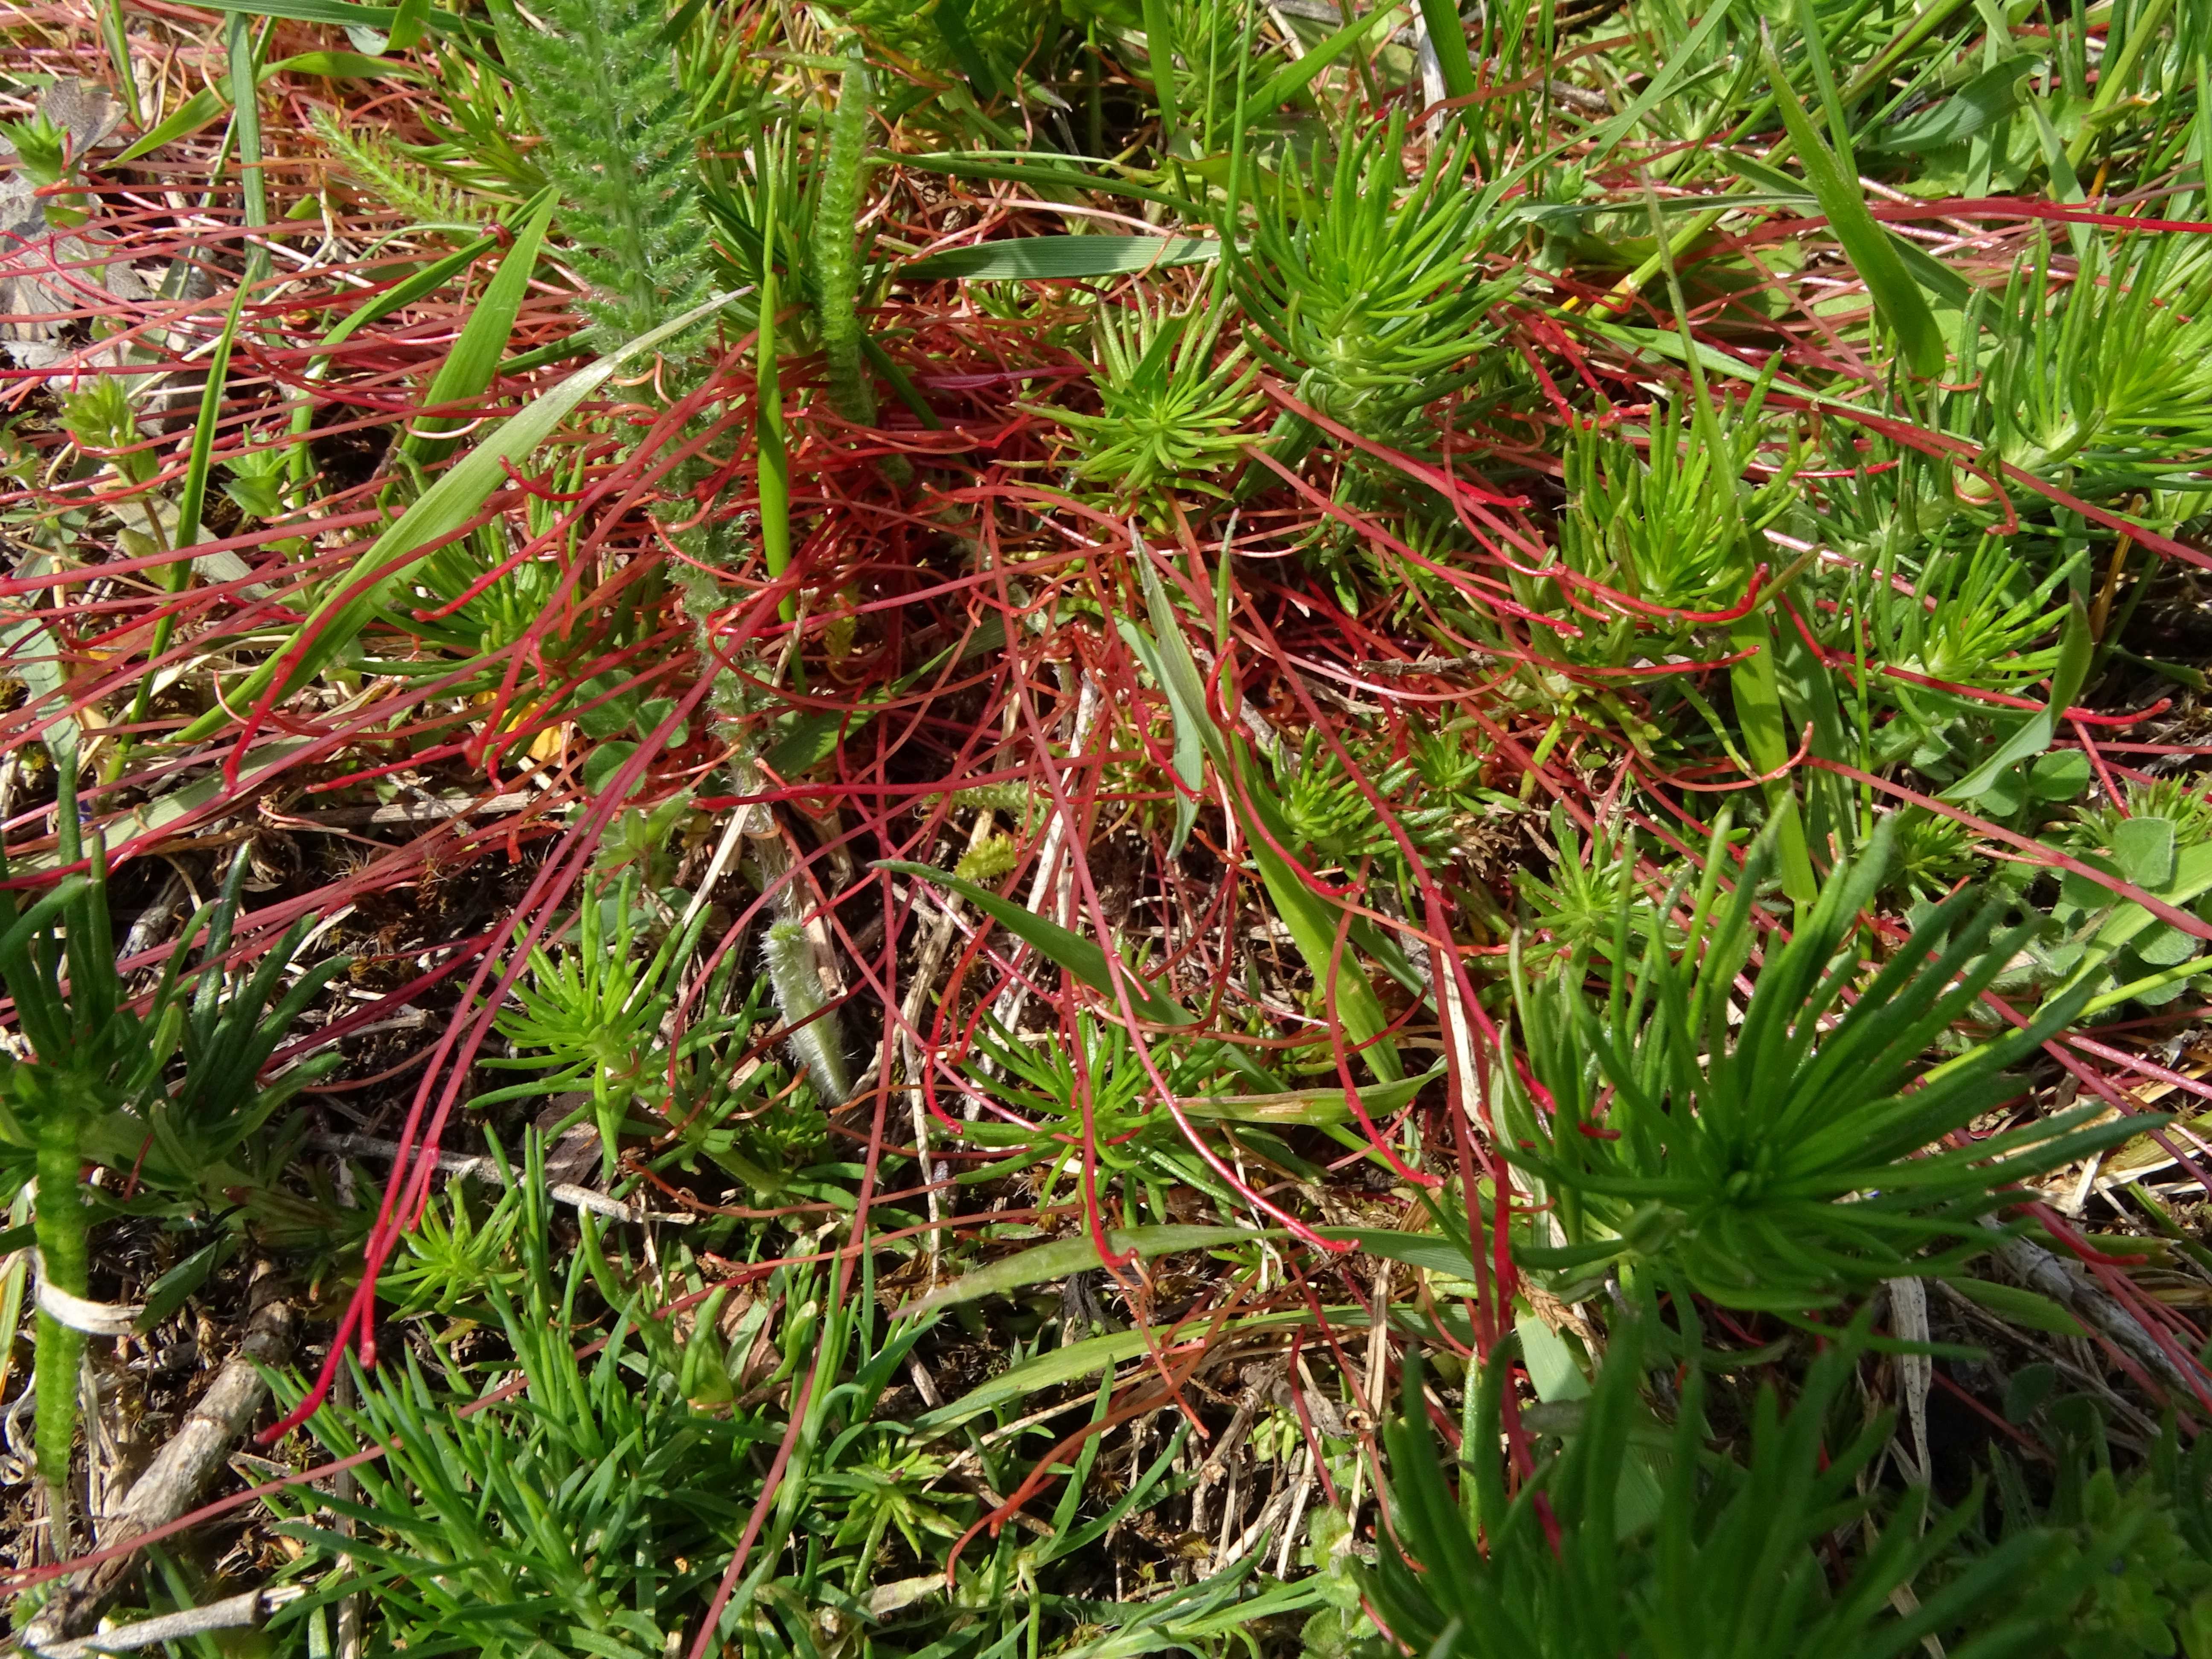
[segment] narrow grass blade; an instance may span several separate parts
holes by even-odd
[[[1866,284],[1876,308],[1894,335],[1909,368],[1925,378],[1941,374],[1947,356],[1943,337],[1918,285],[1908,273],[1888,233],[1869,215],[1848,154],[1840,158],[1824,143],[1792,88],[1770,39],[1765,53],[1778,104],[1812,191],[1858,275]]]
[[[313,51],[301,53],[265,66],[259,72],[258,80],[264,82],[279,74],[287,72],[337,79],[394,78],[422,82],[431,78],[424,70],[409,64],[356,52],[339,51]]]
[[[1591,149],[1577,158],[1579,165],[1595,169],[1663,100],[1670,96],[1685,76],[1701,61],[1705,46],[1741,3],[1741,0],[1721,0],[1711,5],[1667,63],[1629,106],[1594,134]]]
[[[243,283],[234,290],[223,326],[210,355],[185,475],[179,493],[175,538],[179,556],[198,541],[211,465],[211,450],[227,385],[227,375],[246,292]],[[167,572],[172,591],[182,586],[185,566],[181,562]]]
[[[24,685],[27,708],[38,712],[61,697],[67,678],[62,647],[33,611],[28,619],[0,626],[0,668]],[[74,762],[81,739],[80,724],[73,715],[61,711],[42,735],[50,752],[64,763]],[[29,580],[49,574],[54,567],[46,554],[32,550],[22,556],[17,572],[20,579]]]
[[[385,601],[401,573],[410,562],[458,532],[506,478],[505,463],[522,460],[554,434],[574,410],[598,390],[625,363],[714,314],[733,296],[724,293],[573,374],[489,433],[475,448],[447,471],[376,541],[275,655],[225,695],[232,708],[258,701],[280,684],[287,691],[317,674],[343,653]],[[221,729],[232,717],[220,707],[187,726],[179,740],[198,741]]]
[[[1182,127],[1176,76],[1173,62],[1175,35],[1165,0],[1142,0],[1142,15],[1150,69],[1160,115],[1162,154],[1173,154]]]
[[[365,302],[335,325],[317,347],[319,355],[326,355],[361,328],[437,290],[486,252],[497,246],[499,238],[488,233],[420,270],[413,276]],[[525,204],[517,217],[526,217],[555,199],[549,190]]]
[[[103,41],[128,115],[133,125],[143,127],[143,117],[123,9],[123,0],[103,0],[100,7],[100,22]]]
[[[1474,1266],[1464,1237],[1455,1240],[1443,1232],[1420,1233],[1401,1231],[1333,1226],[1323,1226],[1316,1230],[1323,1239],[1353,1243],[1367,1254],[1449,1279],[1468,1279],[1474,1278]]]
[[[354,3],[352,0],[191,0],[191,3],[204,9],[252,17],[278,18],[346,28],[361,27],[383,33],[394,24],[398,15],[396,9]]]
[[[1086,1234],[1039,1245],[993,1262],[940,1286],[901,1313],[902,1317],[922,1318],[952,1306],[1081,1273],[1098,1265],[1097,1250]],[[1108,1243],[1117,1256],[1139,1255],[1148,1259],[1180,1251],[1204,1249],[1248,1241],[1260,1236],[1250,1228],[1196,1224],[1165,1224],[1109,1231]]]
[[[778,331],[781,299],[775,256],[780,232],[778,186],[783,172],[780,155],[769,161],[760,185],[761,302],[757,342],[756,432],[761,543],[763,560],[771,578],[780,578],[787,568],[790,558],[789,459],[782,417]],[[796,617],[796,604],[787,595],[778,609],[787,623]]]
[[[122,165],[143,157],[178,139],[199,131],[221,118],[230,106],[228,99],[213,88],[202,88],[158,125],[116,155],[113,165]]]
[[[430,12],[429,0],[400,0],[393,22],[387,35],[385,50],[391,52],[408,51],[416,45],[424,32]]]
[[[1115,981],[1103,946],[1068,930],[987,888],[927,865],[904,860],[877,860],[870,867],[924,878],[963,896],[1051,961],[1108,999],[1115,996]],[[1194,1023],[1188,1012],[1152,989],[1133,974],[1124,974],[1133,1006],[1146,1018],[1164,1025],[1187,1025]]]
[[[1731,625],[1731,644],[1747,655],[1731,669],[1731,686],[1747,754],[1761,773],[1772,774],[1787,766],[1794,748],[1782,708],[1771,633],[1765,611],[1754,610]],[[1819,884],[1811,866],[1794,789],[1789,778],[1782,776],[1766,786],[1770,808],[1778,822],[1778,848],[1785,890],[1793,901],[1808,904],[1818,896]]]
[[[1175,774],[1182,787],[1176,798],[1176,817],[1167,854],[1170,859],[1179,854],[1195,823],[1204,780],[1205,746],[1202,733],[1206,723],[1203,708],[1188,708],[1170,679],[1150,637],[1127,618],[1115,617],[1118,631],[1169,698],[1174,733],[1173,762]]]
[[[1942,799],[1969,801],[1990,790],[2015,764],[2044,753],[2055,738],[2058,721],[2080,693],[2095,650],[2086,608],[2077,595],[2073,600],[2062,638],[2059,662],[2052,678],[2052,695],[2047,707],[2026,719],[1990,758],[1943,793]]]
[[[525,219],[509,250],[470,313],[469,320],[428,390],[424,402],[432,408],[466,403],[483,395],[494,380],[536,264],[538,251],[552,216],[554,201],[550,192],[540,198],[538,208]],[[421,465],[434,464],[452,453],[459,440],[435,434],[466,423],[455,417],[430,417],[401,441],[401,453]]]
[[[1356,47],[1378,27],[1395,20],[1402,8],[1398,5],[1382,5],[1342,27],[1292,63],[1278,70],[1250,99],[1250,109],[1271,112],[1296,96],[1322,72]],[[1474,91],[1471,69],[1467,65],[1464,40],[1455,15],[1449,24],[1453,38],[1458,41],[1461,67],[1468,77],[1467,93]],[[1424,0],[1425,6],[1433,4],[1448,11],[1444,0]],[[1437,27],[1431,23],[1432,36]]]
[[[1053,1349],[1013,1365],[981,1383],[962,1397],[920,1415],[911,1425],[917,1434],[933,1435],[1039,1391],[1097,1375],[1102,1370],[1141,1354],[1158,1340],[1158,1332],[1133,1329],[1090,1338]],[[1316,1314],[1300,1309],[1229,1321],[1215,1334],[1223,1340],[1243,1333],[1289,1329],[1310,1323]],[[1372,1321],[1367,1309],[1358,1307],[1323,1307],[1319,1314],[1338,1331],[1365,1329]]]
[[[1208,262],[1219,258],[1220,243],[1210,238],[1132,235],[1039,236],[996,242],[932,256],[901,268],[902,279],[1059,280],[1104,276],[1181,264]]]
[[[1940,104],[1900,123],[1868,144],[1866,148],[1886,154],[1917,154],[1965,142],[2002,120],[2022,102],[2022,88],[2035,63],[2032,56],[2023,54],[2005,59],[1972,78]]]
[[[1453,0],[1419,0],[1421,10],[1449,97],[1455,99],[1473,97],[1478,89],[1466,40],[1465,27]]]

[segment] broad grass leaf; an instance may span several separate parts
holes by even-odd
[[[1866,284],[1876,308],[1895,336],[1906,364],[1917,374],[1930,378],[1941,373],[1948,356],[1942,335],[1917,282],[1909,274],[1893,237],[1869,214],[1857,178],[1847,158],[1839,159],[1820,138],[1770,43],[1766,52],[1777,102],[1813,193],[1857,274]]]
[[[1125,235],[1061,235],[1014,239],[933,255],[898,268],[898,279],[908,281],[951,278],[976,280],[1061,280],[1097,277],[1214,260],[1219,257],[1220,242],[1208,237]]]
[[[1182,1098],[1180,1103],[1184,1115],[1194,1118],[1266,1125],[1301,1125],[1311,1127],[1344,1123],[1352,1118],[1352,1095],[1371,1119],[1395,1110],[1412,1101],[1424,1085],[1446,1076],[1446,1064],[1440,1062],[1427,1072],[1395,1082],[1370,1085],[1352,1092],[1337,1087],[1288,1091],[1273,1094]]]
[[[1917,154],[1966,142],[2002,119],[2022,103],[2021,88],[2036,62],[2031,55],[2023,54],[2006,59],[1977,75],[1945,100],[1893,126],[1866,146],[1883,154]]]
[[[469,319],[425,393],[425,404],[433,408],[467,403],[482,396],[495,379],[536,265],[538,252],[552,217],[556,199],[549,191],[538,198],[516,232],[515,240],[469,313]],[[468,424],[461,417],[435,417],[409,431],[400,444],[402,453],[425,465],[443,459],[457,447],[459,439],[436,434]]]

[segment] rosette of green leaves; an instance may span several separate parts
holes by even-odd
[[[1503,1401],[1515,1345],[1500,1346],[1468,1402],[1461,1493],[1454,1495],[1426,1419],[1418,1353],[1406,1367],[1406,1409],[1384,1432],[1390,1455],[1393,1523],[1368,1587],[1381,1622],[1413,1652],[1439,1659],[1668,1659],[1687,1654],[1729,1654],[1737,1659],[1899,1659],[1929,1636],[1973,1641],[1951,1651],[1982,1655],[2044,1653],[2068,1628],[2076,1599],[2141,1530],[2137,1517],[2115,1516],[2094,1528],[2094,1548],[2075,1551],[2048,1528],[2023,1530],[1931,1588],[1924,1576],[1949,1553],[1983,1506],[1978,1488],[1954,1510],[1932,1511],[1924,1489],[1908,1492],[1865,1550],[1832,1576],[1826,1559],[1872,1505],[1856,1485],[1893,1434],[1886,1415],[1866,1424],[1853,1405],[1845,1437],[1830,1436],[1832,1412],[1850,1397],[1867,1335],[1864,1321],[1825,1348],[1787,1413],[1771,1386],[1758,1394],[1745,1462],[1711,1452],[1703,1368],[1690,1366],[1672,1427],[1660,1424],[1641,1396],[1652,1320],[1647,1312],[1617,1329],[1586,1398],[1523,1411],[1540,1449],[1536,1474],[1509,1498],[1500,1455]],[[1623,1503],[1623,1469],[1639,1464],[1656,1474],[1660,1501],[1644,1514]],[[1893,1613],[1893,1592],[1918,1582],[1919,1601]]]
[[[1772,864],[1772,834],[1755,843],[1724,898],[1719,886],[1728,842],[1716,836],[1680,954],[1657,933],[1632,957],[1627,905],[1619,913],[1611,959],[1573,957],[1540,982],[1515,963],[1516,998],[1530,1079],[1501,1066],[1516,1162],[1541,1181],[1564,1239],[1521,1253],[1528,1266],[1589,1273],[1621,1261],[1661,1262],[1717,1304],[1796,1316],[1894,1277],[1950,1272],[1989,1245],[1981,1221],[2016,1195],[2016,1182],[2117,1142],[2136,1125],[2087,1127],[2091,1106],[1959,1146],[1942,1143],[2022,1086],[2007,1072],[2078,1015],[2092,988],[2081,981],[2047,1000],[2027,1025],[1936,1065],[1929,1056],[2042,925],[2039,918],[2003,927],[2008,900],[1964,890],[1927,909],[1906,941],[1874,968],[1858,937],[1859,917],[1887,876],[1893,830],[1884,818],[1858,859],[1832,873],[1790,936],[1763,932],[1755,897]],[[1753,988],[1739,1008],[1732,988],[1747,973]]]
[[[1079,482],[1108,489],[1125,501],[1178,490],[1224,495],[1207,476],[1232,470],[1249,439],[1244,428],[1261,404],[1252,383],[1255,373],[1240,346],[1217,362],[1217,348],[1227,307],[1212,304],[1175,313],[1165,301],[1149,305],[1140,291],[1125,306],[1101,307],[1093,329],[1097,354],[1091,377],[1100,403],[1096,413],[1045,408],[1038,410],[1069,430],[1077,441],[1071,470]]]
[[[1492,275],[1479,262],[1503,222],[1504,183],[1469,184],[1469,139],[1438,152],[1409,185],[1403,161],[1406,125],[1402,110],[1342,143],[1331,164],[1307,170],[1286,155],[1279,176],[1259,189],[1249,250],[1241,256],[1224,247],[1232,287],[1251,324],[1247,336],[1256,355],[1288,380],[1308,404],[1371,441],[1396,444],[1414,439],[1422,410],[1474,376],[1468,366],[1498,334],[1488,314],[1516,286],[1513,276]],[[1312,430],[1286,422],[1279,433],[1278,459],[1288,461],[1313,441]]]

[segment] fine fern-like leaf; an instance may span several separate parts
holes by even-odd
[[[565,204],[564,225],[574,241],[573,264],[595,291],[587,308],[606,350],[702,302],[711,286],[706,222],[692,169],[695,145],[664,30],[664,9],[641,0],[552,0],[532,11],[545,27],[534,28],[508,5],[496,10],[503,58],[545,141],[541,157]]]
[[[440,174],[436,170],[406,155],[388,137],[352,131],[330,111],[319,106],[311,110],[310,120],[317,134],[342,173],[372,192],[381,202],[419,225],[477,228],[491,217],[492,207],[477,192]]]

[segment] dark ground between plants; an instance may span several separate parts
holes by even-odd
[[[2212,11],[2191,0],[1547,0],[1534,8],[1231,0],[933,0],[920,7],[626,0],[94,0],[9,8],[0,95],[0,1562],[24,1651],[847,1656],[2212,1655]]]

